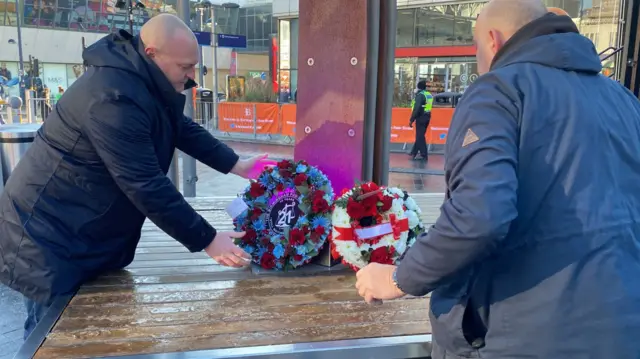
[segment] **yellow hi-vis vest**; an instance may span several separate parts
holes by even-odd
[[[430,92],[424,90],[420,90],[416,95],[417,96],[418,94],[422,94],[425,96],[426,100],[425,104],[423,107],[425,112],[431,112],[433,103],[433,97]],[[415,96],[411,103],[411,107],[413,111],[414,110],[415,104]]]

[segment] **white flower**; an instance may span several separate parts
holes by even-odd
[[[396,195],[397,195],[401,198],[405,197],[404,196],[404,193],[400,188],[396,187],[392,187],[388,188],[388,190],[391,194]]]
[[[411,210],[407,210],[405,213],[406,218],[408,218],[409,226],[410,229],[416,228],[420,223],[420,219],[417,214],[417,213]]]
[[[412,197],[408,197],[406,201],[405,202],[406,207],[410,210],[415,211],[418,209],[417,203],[415,201]]]

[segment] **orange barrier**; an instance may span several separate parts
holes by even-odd
[[[281,106],[280,114],[281,112],[281,134],[285,136],[289,136],[291,137],[295,136],[296,118],[296,105],[292,104],[285,104]]]
[[[281,105],[268,103],[246,103],[224,102],[219,104],[218,111],[218,129],[224,132],[247,133],[254,133],[254,125],[256,134],[279,134],[291,137],[295,136],[296,118],[296,104]],[[433,108],[430,124],[426,134],[427,144],[445,144],[452,117],[454,112],[454,108]],[[412,110],[408,108],[393,108],[391,122],[391,143],[413,143],[415,138],[415,128],[409,127],[409,120]]]
[[[279,134],[279,109],[277,104],[265,103],[245,103],[225,102],[218,105],[218,130],[225,132],[248,133],[254,133],[254,127],[256,134]]]

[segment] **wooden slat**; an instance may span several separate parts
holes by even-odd
[[[365,304],[355,291],[355,273],[310,276],[254,276],[249,268],[238,269],[221,266],[204,253],[191,253],[181,244],[150,223],[146,221],[134,261],[126,270],[111,272],[83,286],[72,300],[37,353],[36,358],[74,359],[97,356],[115,356],[308,342],[409,335],[430,333],[428,314],[428,297],[418,298],[409,297],[373,306]],[[189,199],[218,230],[233,230],[231,220],[222,209],[230,200]],[[435,222],[443,199],[436,197],[414,197],[423,211],[422,220],[428,227]]]

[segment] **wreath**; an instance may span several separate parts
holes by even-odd
[[[304,161],[295,162],[284,159],[274,167],[265,169],[256,180],[252,180],[242,196],[247,208],[243,213],[234,219],[235,229],[246,232],[243,238],[237,239],[235,243],[251,255],[253,262],[266,269],[287,270],[296,268],[307,263],[317,255],[329,236],[331,228],[331,210],[334,194],[329,180],[321,171]]]
[[[332,218],[331,254],[334,259],[342,258],[343,263],[349,266],[356,271],[370,263],[395,264],[415,241],[418,235],[426,230],[419,217],[421,211],[414,200],[409,196],[407,192],[395,187],[391,188],[380,187],[373,182],[356,185],[352,190],[346,190],[334,203]]]

